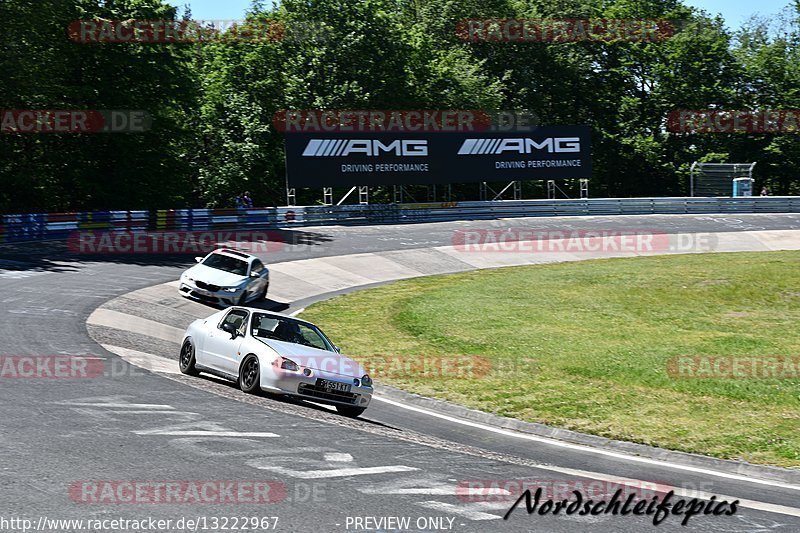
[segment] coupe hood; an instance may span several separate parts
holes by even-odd
[[[242,276],[206,266],[201,264],[197,264],[186,271],[185,274],[195,280],[201,281],[205,283],[226,287],[237,286],[247,280],[247,276]]]
[[[357,362],[341,354],[298,344],[272,339],[258,337],[257,339],[271,348],[281,356],[291,360],[301,367],[305,367],[326,374],[341,375],[354,378],[360,378],[368,372]]]

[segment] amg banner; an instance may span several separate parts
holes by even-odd
[[[494,133],[484,132],[366,133],[286,133],[287,179],[290,187],[328,187],[333,186],[425,184],[491,181],[542,180],[591,177],[590,130],[588,126],[549,126],[537,128],[530,132],[514,132]]]

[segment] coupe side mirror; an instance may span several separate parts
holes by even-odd
[[[260,277],[260,274],[257,272],[251,272],[250,275],[251,278],[256,278]]]
[[[222,327],[223,331],[224,331],[230,334],[232,339],[235,339],[238,335],[238,331],[232,324],[228,323],[223,323]]]
[[[199,263],[203,260],[203,257],[195,257],[196,262]]]
[[[334,351],[335,349],[336,353],[341,353],[342,351],[341,347],[337,346],[334,346]]]

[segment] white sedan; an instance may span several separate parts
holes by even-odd
[[[372,380],[358,363],[341,354],[339,349],[314,324],[291,317],[254,308],[237,306],[214,314],[207,318],[194,321],[184,334],[179,361],[181,373],[195,375],[203,372],[237,382],[243,391],[253,394],[259,390],[332,405],[343,415],[355,417],[363,413],[370,403],[373,392]]]
[[[210,253],[205,257],[196,257],[198,264],[185,271],[180,277],[179,292],[183,296],[214,304],[227,305],[242,305],[250,301],[266,299],[270,281],[269,270],[258,257],[232,249],[219,249]]]

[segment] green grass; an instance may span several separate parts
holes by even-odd
[[[412,375],[388,371],[380,382],[501,415],[618,439],[718,457],[785,466],[800,466],[800,381],[785,379],[680,379],[669,376],[666,363],[674,356],[800,356],[800,253],[793,252],[690,255],[604,260],[492,270],[408,280],[343,296],[309,307],[302,317],[316,323],[352,357],[368,364],[382,364],[388,355],[409,359],[438,356],[475,356],[489,360],[491,370],[458,377]]]

